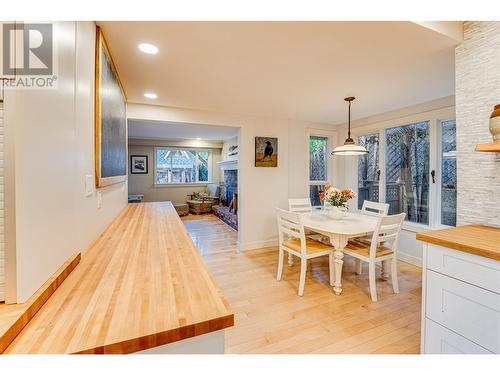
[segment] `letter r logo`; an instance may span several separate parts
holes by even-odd
[[[52,24],[48,23],[32,24],[30,23],[20,24],[7,23],[3,25],[3,75],[52,75],[53,71],[53,55]]]

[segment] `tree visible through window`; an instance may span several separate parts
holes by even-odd
[[[456,120],[441,121],[441,148],[442,152],[441,159],[441,224],[452,226],[456,226],[456,214],[457,192],[457,173],[456,150]]]
[[[310,198],[313,206],[317,206],[321,205],[319,197],[319,191],[323,189],[328,179],[328,136],[319,136],[311,135],[309,138],[309,169],[310,191]]]
[[[358,163],[358,208],[361,209],[364,201],[367,200],[377,202],[379,201],[379,182],[380,178],[379,161],[379,138],[378,134],[371,134],[358,137],[358,144],[364,147],[368,150],[368,154],[359,156]]]
[[[208,173],[208,167],[209,153],[206,151],[200,151],[184,149],[164,148],[157,148],[155,157],[156,169],[155,184],[187,183],[207,182],[209,178]]]
[[[428,224],[429,220],[428,210],[429,190],[429,122],[420,122],[413,124],[391,128],[385,130],[386,144],[386,158],[385,162],[386,170],[386,202],[390,205],[389,214],[406,213],[406,220],[417,223]]]
[[[198,181],[200,182],[204,182],[208,181],[209,176],[208,175],[208,163],[209,153],[205,151],[199,151],[198,154]]]

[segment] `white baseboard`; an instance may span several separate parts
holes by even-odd
[[[254,241],[242,243],[238,243],[240,251],[244,251],[263,248],[269,247],[278,246],[278,238],[275,238],[271,239],[258,241]]]
[[[397,258],[402,261],[416,266],[421,268],[422,266],[422,259],[419,258],[405,253],[400,250],[400,251],[397,252]]]

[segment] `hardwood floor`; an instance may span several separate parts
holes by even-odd
[[[365,263],[362,276],[354,274],[354,260],[346,255],[343,272],[343,294],[335,297],[328,284],[328,257],[314,259],[310,262],[303,298],[297,295],[300,265],[296,261],[292,267],[284,266],[283,281],[276,281],[277,259],[277,248],[268,248],[236,253],[237,232],[214,216],[206,215],[195,220],[188,216],[183,221],[195,244],[203,256],[210,271],[233,309],[235,316],[235,325],[226,331],[226,353],[352,353],[365,354],[369,353],[392,354],[402,353],[411,354],[419,353],[421,293],[421,269],[403,262],[398,262],[400,294],[393,294],[390,281],[377,280],[378,302],[372,303],[369,296],[368,271]]]

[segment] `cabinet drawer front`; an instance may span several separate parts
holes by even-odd
[[[428,244],[427,251],[427,268],[446,275],[450,276],[495,292],[500,294],[500,262],[495,260],[453,250],[436,245]]]
[[[491,352],[440,325],[429,319],[426,319],[425,328],[425,335],[424,354],[492,354]]]
[[[429,270],[426,274],[426,316],[434,321],[485,348],[495,353],[500,353],[500,295],[440,274]]]

